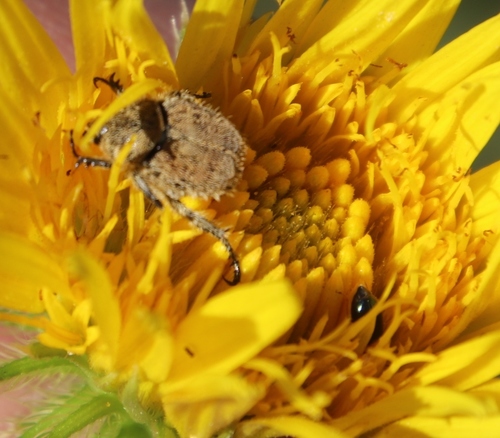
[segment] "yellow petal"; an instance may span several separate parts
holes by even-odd
[[[273,418],[261,418],[244,422],[241,427],[246,436],[258,435],[256,433],[260,427],[265,426],[271,429],[281,435],[291,436],[299,438],[347,438],[348,436],[338,429],[333,427],[296,416],[285,416]]]
[[[2,80],[2,89],[7,90],[13,99],[19,102],[20,106],[33,115],[39,110],[42,85],[49,81],[71,75],[64,60],[54,44],[45,31],[21,0],[6,0],[1,2],[0,9],[0,73]],[[65,98],[63,94],[56,96],[60,102]]]
[[[370,436],[382,438],[394,437],[395,438],[403,437],[408,438],[469,438],[473,436],[488,437],[500,430],[500,415],[489,417],[466,417],[458,416],[445,418],[411,417],[398,422],[385,428],[377,434]]]
[[[245,368],[256,370],[267,376],[270,380],[274,382],[281,392],[285,393],[287,398],[292,406],[309,417],[316,420],[320,420],[322,415],[322,410],[331,403],[331,398],[320,391],[316,391],[312,394],[308,395],[299,389],[291,376],[282,365],[268,359],[254,358],[244,365]]]
[[[500,61],[486,67],[470,75],[449,90],[432,104],[427,106],[419,116],[418,123],[422,128],[432,126],[427,142],[430,161],[439,161],[441,165],[440,170],[444,175],[450,175],[455,173],[462,174],[466,172],[500,123],[500,107],[497,103],[500,92]]]
[[[490,400],[457,391],[445,387],[432,386],[428,387],[418,387],[400,391],[361,410],[351,412],[343,417],[333,421],[333,425],[339,428],[351,436],[357,436],[374,429],[408,416],[423,417],[446,417],[454,415],[484,417],[491,411],[491,404]]]
[[[50,321],[46,321],[45,332],[38,335],[39,340],[46,345],[56,348],[63,349],[76,354],[84,354],[86,350],[86,346],[95,341],[97,336],[96,327],[87,327],[90,314],[90,301],[86,300],[78,304],[75,309],[71,312],[71,302],[65,306],[60,296],[46,289],[42,291],[43,301]]]
[[[150,335],[153,342],[149,352],[145,354],[140,363],[140,366],[149,381],[157,383],[163,382],[167,377],[170,367],[172,355],[172,337],[170,332],[166,330],[157,329]]]
[[[146,378],[156,383],[164,381],[169,371],[172,360],[172,334],[164,320],[143,306],[134,304],[126,313],[123,319],[119,342],[118,351],[115,364],[110,358],[107,350],[100,351],[99,355],[94,357],[99,361],[99,366],[106,371],[120,370],[122,377],[128,378],[137,370],[137,365]]]
[[[414,112],[415,102],[419,100],[426,100],[421,105],[426,106],[479,69],[499,59],[500,55],[497,42],[500,38],[500,14],[477,26],[470,31],[455,40],[440,50],[424,62],[416,69],[407,75],[392,88],[396,97],[391,106],[391,117],[400,122],[408,120]],[[474,56],[465,56],[473,52]]]
[[[42,288],[46,287],[53,291],[64,294],[69,295],[69,289],[65,273],[60,264],[44,251],[29,241],[21,237],[2,233],[0,237],[0,254],[2,254],[2,260],[0,264],[0,276],[5,283],[0,294],[0,306],[23,311],[36,313],[44,310],[39,294]]]
[[[38,130],[34,123],[35,116],[27,113],[26,108],[21,108],[22,102],[11,97],[3,87],[0,91],[0,100],[2,104],[0,110],[0,118],[2,122],[2,140],[0,144],[0,189],[0,203],[4,208],[0,217],[1,229],[17,233],[21,235],[29,235],[32,231],[32,222],[30,214],[33,192],[28,180],[32,177],[33,169],[30,168],[34,146],[39,136]]]
[[[243,416],[264,394],[264,388],[259,385],[251,383],[240,377],[230,375],[224,376],[210,375],[201,377],[196,376],[176,391],[170,391],[170,386],[168,382],[162,385],[161,389],[163,405],[167,418],[171,421],[179,436],[186,437],[209,438],[217,431]]]
[[[99,73],[98,66],[102,65],[103,60],[106,59],[106,19],[110,13],[109,1],[103,0],[98,0],[90,2],[83,2],[79,0],[70,0],[70,12],[73,42],[76,62],[77,71],[82,75],[81,83],[87,84],[89,91],[92,86],[92,78]],[[79,97],[75,103],[75,107],[81,105],[83,101],[83,97],[78,89]]]
[[[500,403],[500,379],[495,378],[469,391],[471,394],[476,395],[482,397],[487,397],[495,399],[497,401],[497,405],[500,406],[499,401]],[[497,406],[497,411],[499,409]]]
[[[500,241],[494,238],[493,242],[486,242],[487,247],[492,243],[493,247],[489,253],[486,263],[486,268],[481,272],[476,285],[473,284],[473,294],[481,296],[481,300],[471,300],[464,310],[461,316],[461,324],[462,330],[457,331],[459,334],[464,328],[463,336],[467,336],[473,331],[478,330],[491,324],[499,322],[499,317],[496,306],[500,303],[500,297],[498,293],[498,266],[500,266]]]
[[[32,234],[33,226],[30,215],[31,206],[30,201],[32,193],[29,189],[29,185],[24,182],[19,180],[12,172],[19,169],[14,160],[5,160],[12,165],[0,163],[0,205],[5,206],[1,215],[0,213],[0,224],[2,230],[20,235],[28,235]],[[10,167],[11,170],[6,169]]]
[[[0,152],[4,158],[0,161],[1,171],[0,175],[6,179],[8,183],[19,184],[21,172],[27,165],[30,161],[30,157],[33,152],[33,147],[37,137],[37,133],[33,121],[21,105],[21,101],[15,99],[8,95],[6,90],[2,87],[0,91],[0,100],[2,103],[0,110],[0,117],[2,121],[2,141],[0,144]],[[11,205],[6,202],[1,205]],[[8,185],[5,189],[9,190]]]
[[[201,0],[196,3],[180,48],[176,63],[176,67],[181,87],[194,91],[197,91],[204,82],[209,81],[207,75],[210,70],[220,76],[222,62],[231,58],[240,19],[243,9],[243,1],[229,0],[222,2],[218,0]]]
[[[372,63],[379,67],[371,66],[366,70],[365,74],[379,77],[395,67],[388,59],[389,58],[397,62],[408,64],[401,73],[406,74],[412,70],[422,61],[432,54],[453,17],[461,0],[432,0],[420,10],[405,28],[382,54]],[[425,38],[420,37],[425,34]]]
[[[355,6],[342,9],[340,14],[334,10],[339,7],[337,2],[330,2],[321,10],[316,19],[311,25],[311,33],[307,35],[311,44],[290,68],[290,74],[292,78],[299,78],[306,70],[309,77],[313,77],[322,70],[336,58],[342,55],[350,56],[354,53],[360,56],[362,60],[363,69],[379,56],[427,2],[426,0],[402,2],[396,2],[389,0],[375,2],[368,0],[357,1]],[[340,16],[342,12],[346,16]]]
[[[318,0],[307,1],[299,0],[287,0],[278,9],[255,38],[248,51],[248,54],[258,50],[263,58],[267,56],[273,51],[268,36],[272,33],[277,36],[281,47],[284,47],[290,43],[290,33],[293,33],[295,43],[292,41],[291,49],[295,47],[296,41],[301,41],[302,35],[318,12],[323,2]]]
[[[486,268],[481,274],[482,279],[479,285],[480,289],[475,292],[485,297],[481,301],[487,304],[482,306],[481,311],[483,310],[467,328],[463,334],[466,336],[475,331],[496,323],[500,322],[500,316],[497,310],[500,303],[500,295],[496,293],[498,286],[498,267],[500,263],[500,246],[496,237],[499,231],[498,213],[500,209],[500,162],[497,162],[471,175],[470,186],[474,194],[474,204],[472,210],[473,226],[471,235],[485,238],[487,249],[494,245],[488,257]]]
[[[474,196],[474,203],[472,211],[472,217],[474,221],[472,231],[474,236],[482,235],[486,229],[496,233],[500,227],[498,219],[498,213],[500,210],[500,161],[498,161],[472,174],[470,178],[470,186]]]
[[[500,347],[500,330],[496,330],[449,348],[438,354],[435,362],[426,365],[419,370],[414,377],[415,381],[422,385],[427,385],[436,383],[462,391],[472,388],[481,384],[500,374],[500,357],[498,354]]]
[[[283,334],[297,319],[301,310],[301,304],[292,286],[287,281],[279,281],[271,283],[243,285],[214,297],[196,311],[190,313],[180,324],[176,331],[175,359],[169,378],[170,385],[180,384],[201,373],[227,373],[235,369]]]
[[[55,294],[49,290],[43,288],[42,295],[46,310],[50,320],[61,329],[75,334],[76,337],[80,338],[81,333],[77,333],[81,327],[78,322],[73,319],[71,314],[66,307],[61,301],[58,295]]]
[[[113,8],[111,16],[112,21],[115,32],[119,35],[136,51],[140,54],[146,54],[147,58],[153,59],[161,69],[162,74],[156,77],[160,79],[177,88],[177,80],[175,70],[166,45],[163,39],[154,26],[146,12],[141,1],[133,0],[118,0]]]
[[[93,316],[97,324],[101,330],[101,335],[106,342],[113,356],[116,355],[120,334],[121,322],[121,318],[118,300],[114,295],[112,286],[108,275],[104,268],[95,260],[83,252],[75,252],[69,260],[70,268],[74,275],[83,281],[87,294],[92,299]]]
[[[154,285],[155,275],[158,270],[168,272],[170,268],[171,255],[172,249],[172,234],[170,233],[171,221],[171,211],[166,210],[162,213],[161,230],[153,249],[150,254],[146,270],[137,286],[137,291],[143,294],[148,294],[153,289]]]

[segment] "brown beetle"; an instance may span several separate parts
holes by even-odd
[[[234,271],[233,281],[224,280],[231,285],[237,284],[241,277],[240,265],[223,229],[219,228],[199,213],[189,209],[179,200],[184,196],[219,199],[221,195],[233,191],[241,178],[246,154],[246,147],[241,135],[231,122],[218,111],[203,103],[200,98],[208,95],[194,95],[186,91],[174,91],[161,94],[156,98],[144,98],[122,109],[104,125],[94,140],[104,153],[104,159],[78,155],[71,133],[71,146],[77,161],[75,165],[110,167],[122,149],[133,137],[134,141],[123,168],[140,190],[161,209],[167,202],[175,212],[188,219],[193,226],[211,234],[223,243],[229,254]],[[108,79],[94,77],[94,86],[100,81],[106,84],[118,95],[124,90],[113,75]]]

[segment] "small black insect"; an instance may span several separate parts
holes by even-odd
[[[359,286],[356,291],[351,304],[351,320],[354,322],[358,320],[369,312],[374,307],[377,302],[376,298],[363,286]],[[369,342],[371,344],[380,338],[383,333],[383,324],[382,315],[378,314],[376,318],[374,330]]]
[[[179,200],[184,196],[219,199],[221,195],[232,192],[241,179],[246,153],[246,146],[239,132],[230,121],[219,112],[198,100],[210,95],[194,95],[186,91],[171,91],[158,94],[156,98],[144,98],[122,109],[104,125],[94,140],[104,154],[103,158],[86,157],[78,155],[71,132],[71,147],[77,160],[75,165],[110,167],[122,148],[134,137],[134,142],[124,165],[124,170],[132,179],[137,187],[161,209],[167,202],[175,212],[189,220],[192,225],[211,234],[223,243],[229,254],[234,272],[233,280],[224,279],[230,286],[239,283],[241,276],[240,266],[234,251],[223,230],[198,213],[189,209]],[[118,95],[124,90],[112,74],[109,79],[94,77],[94,86],[101,82],[107,85]]]

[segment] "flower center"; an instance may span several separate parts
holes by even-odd
[[[303,276],[315,268],[322,267],[329,276],[341,266],[355,269],[356,264],[362,263],[368,270],[373,260],[373,251],[366,253],[367,246],[371,243],[366,231],[370,213],[369,205],[362,199],[354,200],[354,188],[347,182],[350,172],[350,163],[345,159],[336,159],[319,166],[310,166],[311,156],[310,149],[303,147],[295,147],[285,153],[271,152],[260,157],[246,171],[250,185],[255,184],[259,176],[268,175],[266,179],[252,194],[245,207],[254,209],[254,214],[245,232],[256,234],[262,233],[262,245],[264,249],[280,246],[280,260],[289,266],[290,271]],[[369,276],[363,280],[371,283]]]
[[[348,309],[359,286],[364,287],[380,298],[391,280],[396,279],[386,306],[392,310],[384,313],[384,327],[396,324],[391,342],[404,353],[446,343],[451,338],[450,325],[458,331],[456,306],[453,310],[446,302],[460,303],[461,313],[475,288],[471,268],[464,269],[482,244],[479,240],[470,241],[471,222],[467,213],[470,198],[467,177],[460,173],[442,176],[439,163],[428,159],[426,144],[431,126],[419,127],[417,114],[401,124],[390,119],[391,90],[383,81],[361,76],[358,58],[335,60],[321,75],[296,77],[293,66],[277,68],[275,64],[281,60],[276,53],[256,64],[253,58],[237,68],[238,59],[233,58],[232,69],[236,75],[250,65],[256,65],[254,73],[246,72],[255,81],[247,83],[248,89],[235,96],[229,105],[240,128],[258,157],[248,165],[244,174],[250,196],[243,208],[252,210],[254,214],[244,229],[246,234],[261,235],[263,256],[256,278],[263,277],[280,263],[286,265],[286,275],[303,295],[306,309],[294,332],[301,339],[318,334],[318,320],[328,318],[319,335],[325,335],[349,317]],[[231,89],[233,77],[229,74],[227,89]],[[404,319],[393,315],[408,312]],[[438,311],[443,321],[438,322],[435,317]],[[389,74],[385,80],[392,80],[395,74]]]

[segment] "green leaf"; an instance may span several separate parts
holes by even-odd
[[[26,357],[8,362],[0,366],[0,381],[7,380],[15,377],[32,373],[37,373],[41,375],[42,373],[47,372],[67,374],[76,374],[85,376],[86,374],[80,366],[78,366],[72,359],[58,357],[40,358]]]

